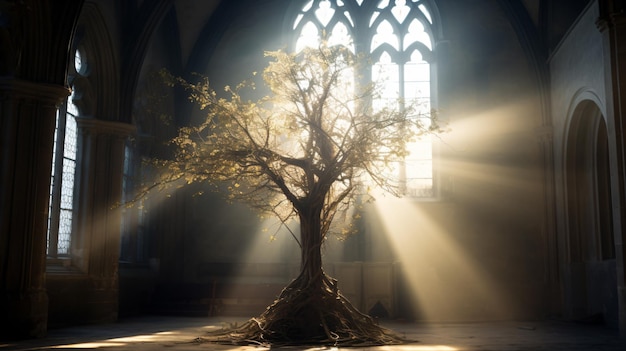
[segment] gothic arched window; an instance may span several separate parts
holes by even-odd
[[[395,101],[404,101],[418,106],[420,111],[427,117],[432,107],[433,65],[434,61],[433,48],[433,18],[430,4],[425,0],[386,0],[374,1],[352,0],[309,0],[297,13],[293,25],[295,36],[294,50],[298,51],[305,47],[316,47],[324,35],[330,45],[344,45],[356,53],[369,55],[373,63],[366,74],[367,78],[378,83],[382,90],[380,98],[372,102],[373,108]],[[433,156],[432,141],[428,135],[424,135],[418,140],[407,145],[409,154],[398,168],[398,177],[406,196],[425,197],[434,196],[433,171]]]
[[[47,242],[47,256],[51,258],[57,258],[65,256],[69,256],[72,233],[72,229],[74,202],[74,188],[77,153],[77,127],[76,118],[79,114],[78,109],[74,103],[75,91],[72,83],[78,76],[82,76],[86,70],[80,50],[76,50],[68,79],[72,89],[72,93],[60,107],[57,111],[54,139],[49,206]]]

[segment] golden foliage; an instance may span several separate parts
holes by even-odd
[[[370,102],[376,98],[376,87],[370,84],[362,84],[359,75],[363,58],[357,57],[344,47],[322,45],[317,49],[306,49],[296,54],[279,51],[266,52],[266,56],[273,59],[261,74],[271,94],[255,101],[244,100],[242,90],[254,88],[253,82],[244,82],[234,87],[225,87],[226,98],[219,97],[210,85],[208,77],[201,77],[194,83],[163,71],[162,75],[169,86],[181,85],[188,93],[189,100],[198,105],[206,114],[203,122],[197,125],[180,128],[178,135],[170,141],[176,152],[173,159],[152,161],[161,171],[156,183],[160,187],[167,187],[181,179],[186,183],[207,182],[218,185],[220,190],[226,190],[230,200],[242,200],[264,213],[276,215],[284,222],[311,206],[321,206],[322,235],[326,235],[336,214],[349,208],[359,196],[367,193],[370,186],[375,186],[393,193],[397,192],[397,182],[389,177],[388,167],[406,156],[405,144],[420,134],[437,130],[437,123],[421,124],[425,117],[417,115],[418,109],[402,104],[402,109],[386,108],[374,111]]]

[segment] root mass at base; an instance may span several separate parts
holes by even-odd
[[[322,272],[318,276],[311,278],[302,274],[282,291],[278,299],[259,316],[248,321],[241,326],[209,334],[203,341],[241,345],[259,344],[276,346],[285,345],[364,346],[398,344],[406,341],[391,331],[380,326],[371,317],[360,312],[338,291],[336,281]]]

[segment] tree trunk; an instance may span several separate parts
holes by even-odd
[[[300,275],[283,290],[278,298],[264,313],[235,329],[218,332],[207,340],[217,342],[222,342],[246,345],[252,342],[263,345],[305,345],[309,344],[367,346],[401,343],[402,339],[376,324],[372,318],[359,312],[338,290],[336,280],[325,275],[322,266],[321,248],[323,239],[320,218],[322,206],[312,206],[299,212],[302,257]]]
[[[321,226],[320,219],[321,209],[312,208],[301,212],[299,216],[300,221],[301,251],[301,278],[307,280],[307,285],[311,284],[311,289],[317,289],[321,288],[323,275],[321,251],[322,239]]]

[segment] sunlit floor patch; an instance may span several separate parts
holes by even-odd
[[[124,343],[104,341],[102,342],[96,342],[78,343],[74,344],[62,345],[51,347],[54,349],[95,349],[102,348],[117,347],[121,347],[127,345]]]
[[[396,345],[392,346],[383,346],[377,349],[383,351],[458,351],[459,349],[450,346],[442,345]]]
[[[134,336],[118,338],[110,339],[110,341],[115,342],[132,343],[139,342],[143,342],[154,341],[158,339],[163,339],[158,336],[161,333],[156,333],[154,334],[138,335]],[[170,332],[171,333],[163,334],[161,335],[175,334]]]

